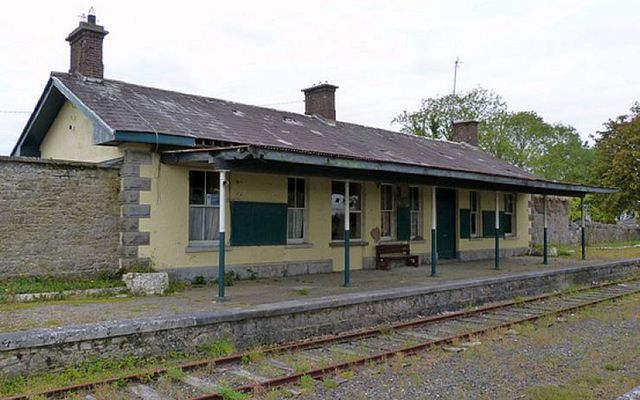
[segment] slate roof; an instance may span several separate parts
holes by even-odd
[[[57,79],[110,127],[115,131],[146,132],[224,141],[239,144],[251,144],[279,149],[318,154],[328,154],[339,157],[397,163],[536,180],[540,178],[467,144],[422,138],[411,135],[338,121],[333,122],[310,116],[272,109],[137,85],[115,80],[90,81],[64,73],[52,73],[52,77]]]

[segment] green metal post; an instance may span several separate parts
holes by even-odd
[[[500,258],[499,237],[500,230],[499,211],[499,192],[495,192],[495,270],[500,270]]]
[[[544,225],[543,232],[543,264],[548,266],[548,241],[547,218],[547,198],[546,194],[543,198],[543,227]]]
[[[219,262],[218,273],[218,300],[223,300],[225,296],[225,232],[219,232],[219,251],[218,253],[219,257],[218,264]]]
[[[432,243],[431,250],[431,276],[434,277],[437,275],[437,256],[436,229],[432,229],[431,232],[431,239]]]
[[[546,265],[548,264],[548,238],[547,227],[544,227],[543,232],[543,264]]]
[[[437,231],[436,233],[437,225],[437,206],[436,202],[437,198],[436,193],[436,188],[435,185],[432,189],[432,202],[431,200],[432,213],[431,220],[432,218],[431,241],[431,277],[437,277],[437,261],[438,257],[437,250]]]
[[[348,288],[349,286],[350,288],[350,230],[345,230],[344,234],[345,236],[345,263],[344,282],[344,286]]]
[[[496,228],[495,231],[495,270],[499,270],[500,268],[500,257],[499,236],[499,228]]]
[[[344,287],[350,287],[350,200],[349,185],[349,181],[345,181],[345,192],[344,201],[345,205],[344,232],[345,257],[344,266]]]
[[[219,237],[218,266],[218,296],[217,301],[225,301],[225,267],[226,219],[226,208],[227,186],[227,175],[228,171],[223,170],[219,172]]]
[[[586,243],[585,224],[584,197],[581,197],[581,244],[582,256],[582,260],[586,260]]]

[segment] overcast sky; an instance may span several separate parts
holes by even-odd
[[[640,100],[640,1],[631,1],[379,1],[234,1],[172,2],[172,8],[163,7],[159,1],[90,0],[42,1],[21,0],[3,8],[0,18],[0,154],[9,154],[30,114],[13,112],[32,111],[51,71],[68,71],[69,46],[64,37],[78,25],[79,16],[94,5],[98,21],[109,31],[104,47],[105,77],[252,104],[304,112],[301,89],[323,80],[337,85],[337,119],[378,127],[400,129],[389,122],[404,109],[417,109],[420,99],[451,92],[454,60],[458,55],[463,62],[459,70],[458,91],[480,86],[499,92],[513,110],[535,110],[551,123],[560,121],[575,126],[584,138],[597,131],[607,119],[626,112],[634,101]]]

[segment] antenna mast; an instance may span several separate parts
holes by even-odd
[[[459,57],[456,57],[455,63],[454,66],[454,74],[453,87],[453,91],[452,93],[455,98],[456,93],[457,75],[457,71],[459,66],[462,62],[460,61]]]

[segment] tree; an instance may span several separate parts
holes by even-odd
[[[492,91],[481,88],[477,88],[457,96],[447,95],[422,100],[420,109],[415,112],[404,111],[391,122],[400,124],[403,132],[439,139],[452,139],[451,121],[474,119],[480,122],[478,130],[480,148],[497,157],[536,174],[549,179],[574,182],[584,182],[594,158],[593,151],[586,142],[582,141],[577,131],[569,125],[546,123],[543,118],[533,111],[515,112],[509,111],[501,96]]]
[[[593,183],[600,185],[619,188],[620,192],[610,195],[593,196],[593,205],[603,214],[605,219],[610,221],[614,220],[624,213],[636,215],[640,212],[640,103],[636,102],[630,109],[630,114],[620,116],[615,119],[606,122],[604,131],[598,132],[599,136],[594,138],[595,142],[596,159],[593,174]]]
[[[506,104],[500,96],[494,92],[479,87],[468,92],[456,96],[448,95],[431,98],[423,99],[419,110],[412,112],[405,110],[399,115],[393,119],[392,123],[400,125],[403,132],[438,139],[445,139],[450,140],[452,137],[451,122],[458,120],[468,120],[489,121],[506,112]]]

